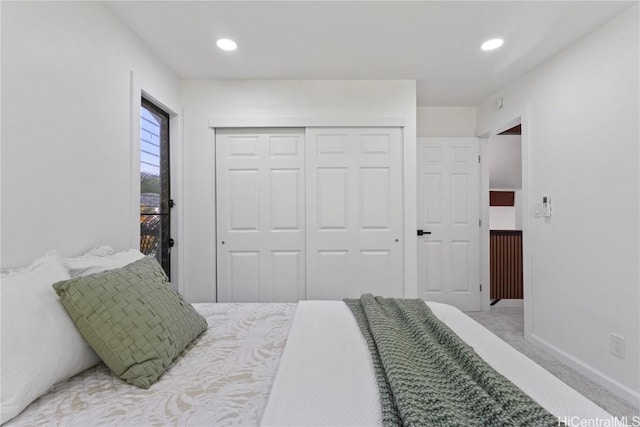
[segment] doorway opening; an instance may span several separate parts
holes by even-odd
[[[490,209],[490,189],[489,160],[489,138],[504,133],[520,133],[520,153],[520,169],[521,187],[518,194],[514,189],[514,205],[518,205],[522,208],[514,207],[516,212],[521,211],[516,216],[516,227],[521,228],[522,262],[522,299],[516,300],[523,313],[522,320],[525,340],[530,340],[532,328],[532,300],[530,296],[532,292],[530,234],[531,227],[530,212],[529,145],[530,124],[527,105],[513,110],[509,113],[480,131],[478,135],[481,139],[482,165],[482,222],[490,225],[491,220]],[[483,283],[491,284],[490,245],[490,226],[482,227],[482,265]],[[490,292],[484,292],[483,297],[483,311],[490,311],[510,304],[505,300],[500,301],[497,306],[491,307]]]
[[[522,305],[523,293],[522,223],[522,156],[521,123],[488,138],[489,185],[489,242],[490,298],[492,306],[503,300],[509,300],[516,305]]]

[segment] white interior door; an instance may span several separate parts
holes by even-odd
[[[304,168],[305,158],[303,129],[230,129],[216,131],[217,245],[217,298],[219,302],[284,302],[297,301],[305,298],[305,214],[304,197],[305,183]]]
[[[425,234],[418,237],[418,266],[419,296],[426,300],[447,303],[467,311],[481,311],[480,232],[480,189],[479,144],[477,138],[418,138],[418,226]]]
[[[306,132],[307,154],[306,170],[307,226],[307,298],[312,299],[339,299],[347,297],[358,297],[363,293],[399,297],[403,296],[403,254],[401,238],[403,233],[402,172],[402,136],[399,128],[308,128]]]

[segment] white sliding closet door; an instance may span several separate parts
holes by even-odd
[[[339,299],[347,297],[358,297],[363,293],[399,297],[403,295],[403,247],[401,239],[403,235],[402,164],[402,138],[400,128],[306,128],[307,155],[306,168],[307,258],[307,298],[312,299]]]
[[[304,131],[300,129],[230,129],[216,131],[217,245],[217,266],[218,272],[217,289],[219,302],[290,302],[305,298],[305,210],[304,201],[305,179],[304,168],[305,160]]]

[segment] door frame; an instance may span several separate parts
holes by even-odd
[[[505,113],[502,118],[492,123],[484,129],[480,129],[477,135],[480,139],[481,165],[481,183],[482,187],[481,201],[482,205],[481,214],[483,227],[481,232],[482,276],[484,287],[487,291],[483,293],[483,311],[490,311],[490,267],[489,250],[490,246],[489,184],[488,140],[490,136],[498,134],[518,124],[522,126],[521,142],[522,182],[522,234],[523,256],[523,289],[524,311],[524,336],[527,341],[531,340],[532,326],[532,294],[533,284],[531,268],[532,255],[531,246],[531,217],[530,140],[531,128],[529,106],[528,104]]]

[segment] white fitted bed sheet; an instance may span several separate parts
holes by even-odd
[[[302,301],[298,305],[280,364],[261,423],[262,426],[372,426],[381,425],[380,403],[374,372],[365,341],[355,320],[346,304],[340,301]],[[448,304],[426,303],[438,318],[446,324],[496,370],[511,381],[561,421],[570,420],[574,417],[586,420],[611,420],[611,425],[616,425],[612,416],[460,311]]]

